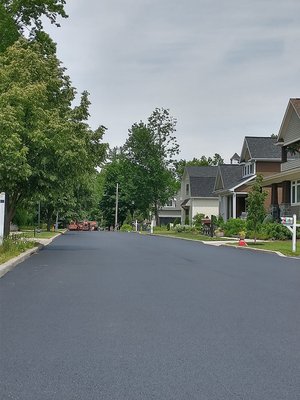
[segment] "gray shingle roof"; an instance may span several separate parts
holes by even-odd
[[[190,177],[190,187],[191,197],[213,197],[217,196],[212,192],[214,191],[215,177]]]
[[[232,189],[232,188],[242,184],[249,179],[249,175],[247,178],[242,178],[243,167],[242,165],[234,164],[225,164],[219,166],[219,174],[221,175],[222,179],[224,185],[223,190],[227,190]]]
[[[274,146],[278,139],[269,137],[257,137],[245,136],[245,140],[247,143],[251,158],[254,159],[281,159],[281,150],[278,146]]]
[[[213,197],[217,196],[213,193],[214,188],[215,178],[217,174],[218,166],[187,166],[186,171],[190,178],[190,189],[191,197]]]
[[[185,167],[187,172],[190,177],[215,177],[217,173],[217,166],[188,166],[186,167]]]

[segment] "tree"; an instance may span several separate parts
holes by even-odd
[[[174,160],[174,156],[180,151],[174,134],[176,126],[176,120],[170,115],[169,110],[156,108],[149,118],[147,124],[142,122],[134,124],[130,130],[129,135],[124,147],[124,154],[128,162],[132,185],[131,193],[137,207],[141,212],[145,213],[152,208],[156,219],[156,223],[159,224],[158,210],[160,206],[166,203],[168,199],[174,195],[176,191],[176,183],[173,166]]]
[[[101,125],[96,131],[92,131],[87,124],[89,100],[87,92],[83,92],[79,106],[71,108],[76,92],[55,54],[55,46],[49,46],[49,41],[45,43],[20,39],[0,55],[0,149],[1,153],[0,164],[0,188],[9,194],[9,221],[13,218],[17,205],[25,199],[39,198],[48,202],[49,210],[55,208],[64,196],[70,199],[75,183],[86,174],[93,173],[95,167],[101,163],[105,155],[106,145],[101,142],[106,128]]]
[[[247,204],[247,226],[253,229],[255,242],[256,242],[257,234],[259,226],[263,221],[265,217],[266,213],[265,211],[264,204],[267,194],[268,193],[262,190],[262,185],[263,177],[260,175],[258,175],[255,180],[250,191],[246,200]]]
[[[26,29],[26,34],[32,38],[36,38],[43,29],[43,21],[46,17],[53,24],[59,26],[57,21],[58,17],[67,18],[67,16],[64,10],[65,0],[2,0],[0,6],[0,52],[4,50],[18,40],[19,36],[24,36],[24,32]]]
[[[222,164],[224,164],[224,161],[222,157],[217,153],[215,153],[213,157],[207,157],[203,155],[198,159],[194,157],[191,161],[187,161],[183,159],[180,160],[175,162],[175,169],[178,180],[181,180],[182,177],[184,172],[184,168],[187,166],[214,166]]]

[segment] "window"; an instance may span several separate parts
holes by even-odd
[[[186,195],[189,195],[189,185],[187,182],[186,187]]]
[[[243,176],[246,176],[251,175],[255,173],[255,168],[254,163],[247,163],[244,165],[243,172]]]
[[[169,199],[171,200],[168,200],[165,206],[168,207],[173,207],[174,206],[173,203],[173,199]]]
[[[291,203],[294,204],[300,203],[300,180],[296,180],[298,181],[292,181],[291,184]]]

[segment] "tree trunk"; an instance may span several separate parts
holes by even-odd
[[[10,224],[15,215],[16,211],[17,204],[20,199],[20,198],[19,194],[15,194],[11,196],[10,197],[7,193],[6,195],[6,210],[5,221],[4,232],[4,236],[8,236],[10,232]]]
[[[158,207],[157,202],[155,202],[154,207],[154,212],[156,224],[156,226],[160,226],[160,224],[158,212]]]

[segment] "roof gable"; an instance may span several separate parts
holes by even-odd
[[[190,190],[191,197],[214,197],[213,190],[214,192],[214,185],[218,167],[216,166],[185,166],[185,172],[184,177],[189,176]]]
[[[275,147],[276,142],[276,138],[268,137],[258,137],[246,136],[244,140],[243,146],[241,154],[241,162],[246,162],[249,160],[281,160],[281,151],[276,145]]]
[[[281,125],[278,136],[278,143],[290,144],[300,140],[300,98],[293,98],[295,99],[290,99],[284,116]]]
[[[234,164],[225,164],[219,166],[218,177],[221,182],[222,179],[223,186],[221,187],[217,187],[217,181],[216,179],[215,192],[232,190],[237,187],[238,187],[244,183],[248,180],[249,180],[249,177],[245,178],[242,177],[243,171],[243,167],[242,165]]]

